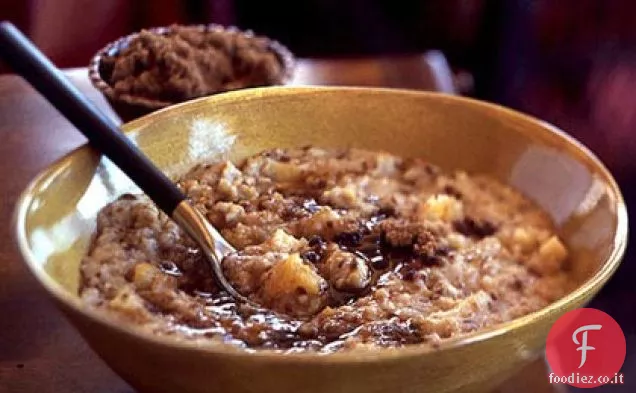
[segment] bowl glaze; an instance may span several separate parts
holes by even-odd
[[[18,203],[14,224],[20,249],[30,270],[90,345],[112,369],[139,391],[156,393],[331,392],[363,393],[388,392],[487,392],[543,354],[548,329],[561,314],[586,304],[617,269],[626,246],[627,216],[621,193],[608,170],[586,148],[549,124],[514,111],[483,102],[434,93],[384,89],[271,87],[236,91],[208,97],[167,108],[125,125],[124,130],[169,176],[176,176],[193,163],[208,161],[226,155],[235,161],[266,148],[313,144],[324,147],[348,146],[387,151],[404,156],[421,156],[447,169],[459,168],[489,174],[512,185],[540,204],[552,217],[572,252],[568,267],[579,286],[572,293],[540,311],[481,332],[447,341],[438,350],[423,346],[365,352],[338,353],[326,356],[307,354],[280,355],[266,351],[250,353],[225,345],[203,348],[195,344],[145,335],[133,327],[118,325],[81,304],[76,294],[79,280],[78,265],[90,239],[97,210],[122,193],[136,189],[115,166],[88,147],[81,147],[47,168],[27,188]]]

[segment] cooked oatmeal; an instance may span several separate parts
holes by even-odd
[[[261,309],[236,303],[217,287],[207,263],[193,242],[145,196],[125,195],[102,209],[97,219],[97,231],[81,267],[82,282],[80,293],[83,301],[121,321],[161,335],[212,342],[222,341],[250,349],[268,348],[289,352],[306,351],[330,352],[361,347],[394,347],[419,343],[437,345],[440,341],[475,331],[536,311],[565,294],[571,286],[566,271],[567,250],[558,238],[548,216],[520,193],[490,178],[461,172],[447,173],[421,159],[404,159],[388,154],[353,149],[331,150],[308,148],[265,151],[236,166],[229,161],[193,168],[177,182],[180,188],[239,251],[222,261],[226,276],[240,292],[265,307]]]

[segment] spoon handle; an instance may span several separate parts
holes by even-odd
[[[78,90],[47,58],[40,50],[11,23],[5,21],[0,23],[0,58],[33,86],[62,114],[79,130],[88,138],[89,142],[112,161],[156,203],[160,209],[170,215],[185,197],[169,178],[164,174],[120,131],[118,126],[84,97]]]

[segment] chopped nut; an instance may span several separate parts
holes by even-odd
[[[397,158],[392,155],[384,153],[378,153],[376,157],[376,164],[375,168],[373,172],[376,176],[389,176],[395,173],[397,164]]]
[[[454,233],[450,233],[447,238],[449,246],[453,248],[458,249],[465,247],[468,242],[468,238],[460,234]]]
[[[138,323],[144,323],[151,320],[152,316],[145,307],[143,299],[128,287],[124,287],[119,290],[114,298],[108,303],[108,307],[113,310],[117,311],[128,318],[137,322]]]
[[[337,186],[330,189],[324,192],[322,196],[322,199],[336,207],[347,208],[358,206],[362,201],[358,198],[356,190],[352,185],[349,185],[344,187]]]
[[[232,184],[226,179],[220,179],[218,185],[217,184],[217,189],[220,195],[221,195],[229,200],[233,200],[237,197],[238,191],[236,186]]]
[[[364,259],[352,253],[340,250],[334,247],[322,266],[321,272],[336,289],[343,291],[359,290],[364,288],[369,284],[370,276],[370,271]]]
[[[145,289],[151,287],[153,282],[155,278],[160,272],[158,268],[153,265],[149,263],[138,263],[134,268],[133,279],[134,284],[140,289]]]
[[[241,171],[233,165],[233,163],[229,161],[225,161],[222,165],[221,170],[221,177],[231,184],[235,184],[240,183],[243,176]]]
[[[246,213],[243,207],[237,204],[229,202],[218,202],[213,208],[224,215],[225,223],[229,225],[234,224]]]
[[[429,197],[424,203],[418,206],[418,216],[425,220],[440,220],[449,222],[461,219],[463,216],[463,209],[462,202],[451,196],[442,194]]]
[[[551,259],[560,263],[564,262],[568,255],[567,249],[566,248],[557,236],[552,236],[551,238],[544,242],[541,246],[539,250],[539,255],[543,258],[547,259]]]
[[[567,249],[565,247],[558,238],[557,236],[552,236],[540,246],[539,250],[527,261],[527,266],[534,271],[543,275],[551,275],[560,271],[568,255]]]
[[[264,173],[269,176],[273,179],[277,181],[284,182],[296,182],[302,180],[303,176],[303,172],[300,167],[292,163],[284,163],[276,161],[270,160],[265,164],[265,167],[263,169]]]
[[[274,233],[272,237],[263,244],[264,248],[268,248],[273,251],[284,252],[288,253],[297,251],[301,248],[306,244],[306,240],[299,240],[285,232],[285,231],[281,229],[277,229]]]

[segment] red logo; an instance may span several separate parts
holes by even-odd
[[[590,308],[583,308],[568,312],[556,321],[551,329],[547,338],[546,351],[547,360],[552,370],[549,377],[551,383],[566,383],[574,387],[585,388],[597,387],[609,383],[623,383],[622,376],[618,374],[624,362],[626,351],[626,345],[624,333],[618,323],[609,315],[599,310]]]

